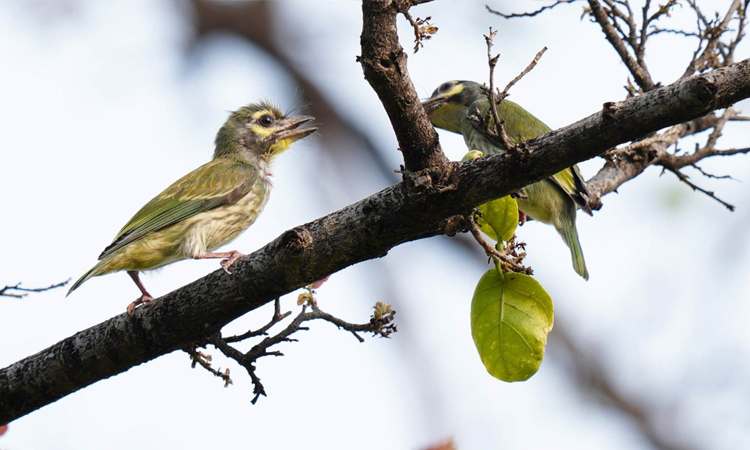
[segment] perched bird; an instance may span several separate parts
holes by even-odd
[[[142,207],[119,232],[113,241],[99,256],[99,262],[72,285],[68,295],[92,277],[125,270],[136,284],[142,295],[127,307],[130,316],[137,305],[153,300],[139,279],[139,271],[152,270],[183,259],[224,258],[221,264],[226,272],[243,254],[237,251],[212,253],[214,249],[230,242],[255,221],[267,202],[270,192],[269,169],[276,156],[289,148],[292,143],[315,132],[316,128],[297,128],[314,119],[306,116],[286,116],[272,103],[265,101],[243,107],[231,114],[216,136],[214,156],[211,161],[182,177]]]
[[[579,275],[588,280],[588,274],[576,227],[576,209],[579,207],[591,215],[591,209],[589,205],[589,192],[577,166],[573,166],[539,182],[526,186],[523,191],[526,197],[517,199],[519,210],[531,218],[554,226],[570,249],[574,269]],[[485,155],[497,154],[506,150],[500,141],[487,135],[482,127],[467,117],[478,110],[482,116],[489,111],[489,102],[487,96],[482,92],[480,84],[472,81],[449,81],[439,86],[423,104],[434,126],[453,132],[462,134],[468,149],[481,151]],[[497,106],[498,117],[505,122],[506,133],[511,141],[516,144],[536,137],[551,131],[549,127],[518,105],[505,99]]]

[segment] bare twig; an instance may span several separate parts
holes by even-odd
[[[592,15],[604,33],[606,38],[617,52],[620,57],[633,76],[636,82],[644,92],[654,89],[656,85],[652,80],[648,71],[642,62],[639,63],[628,51],[623,41],[616,31],[612,24],[607,13],[601,5],[598,0],[588,0]]]
[[[264,326],[257,330],[251,330],[240,335],[237,335],[224,338],[227,343],[242,341],[251,337],[263,335],[267,335],[267,331],[276,324],[280,322],[291,314],[291,310],[284,313],[280,313],[280,301],[278,297],[274,302],[274,314],[271,320]]]
[[[716,175],[708,172],[696,164],[691,165],[691,167],[699,172],[704,176],[707,178],[712,179],[724,179],[728,180],[737,181],[737,179],[736,179],[730,175]]]
[[[274,314],[270,322],[259,330],[248,332],[241,335],[223,338],[220,332],[208,338],[206,342],[214,346],[227,357],[234,360],[245,368],[252,381],[254,396],[250,403],[255,404],[261,396],[266,396],[265,388],[256,372],[255,365],[258,359],[267,356],[283,356],[282,352],[269,349],[282,342],[296,342],[291,336],[298,331],[308,330],[304,323],[313,320],[320,319],[332,323],[341,329],[351,332],[359,342],[365,342],[359,333],[370,333],[384,337],[388,337],[396,330],[396,326],[393,322],[395,312],[389,304],[377,302],[374,308],[374,312],[369,322],[364,324],[352,324],[336,317],[319,309],[313,295],[314,291],[309,286],[307,291],[299,297],[305,300],[302,310],[289,325],[278,333],[263,340],[244,353],[229,344],[248,338],[266,334],[271,327],[287,317],[290,313],[280,313],[280,305],[276,299]],[[184,350],[189,353],[192,359],[192,366],[199,364],[211,373],[225,380],[225,386],[232,383],[229,377],[229,369],[223,372],[213,369],[210,363],[211,357],[200,352],[193,346]]]
[[[505,97],[495,97],[496,94],[494,84],[494,70],[500,55],[498,54],[492,57],[492,49],[494,38],[498,32],[490,27],[488,35],[484,35],[487,47],[487,53],[489,68],[489,87],[486,94],[488,98],[490,108],[489,110],[492,120],[496,127],[499,127],[500,121],[497,111],[497,105],[505,99]],[[509,149],[514,146],[506,146]],[[500,130],[497,129],[498,135]]]
[[[25,288],[21,287],[21,282],[14,285],[8,285],[0,289],[0,296],[15,298],[22,298],[26,297],[30,293],[35,293],[42,292],[54,289],[65,286],[69,283],[70,279],[68,280],[45,287],[41,288]]]
[[[512,18],[533,17],[558,6],[564,4],[570,4],[576,2],[580,0],[558,0],[552,4],[541,8],[535,11],[526,13],[515,13],[507,14],[493,9],[488,5],[486,5],[486,9],[491,13],[502,17],[508,19]]]
[[[516,244],[513,239],[513,245],[509,245],[510,252],[500,251],[483,237],[477,226],[475,218],[476,211],[464,216],[467,225],[467,229],[489,257],[506,272],[514,272],[523,273],[528,275],[532,275],[533,271],[531,267],[524,267],[522,263],[526,253],[516,254],[515,252],[516,248],[523,248],[524,243]]]
[[[228,368],[223,371],[214,369],[211,364],[212,357],[197,350],[197,345],[193,343],[193,345],[183,350],[191,356],[191,368],[199,365],[215,376],[220,378],[225,382],[224,386],[227,387],[233,383],[230,377],[230,371]]]
[[[424,19],[418,18],[414,20],[408,11],[408,8],[403,8],[400,12],[413,27],[415,39],[414,40],[415,44],[412,52],[417,53],[420,48],[424,47],[424,41],[431,39],[434,34],[438,31],[438,27],[434,26],[428,22],[432,19],[429,16]]]
[[[683,173],[678,169],[662,164],[665,170],[669,171],[676,175],[680,181],[686,184],[690,187],[695,191],[699,191],[712,198],[723,205],[731,211],[735,211],[735,206],[717,197],[713,191],[709,191],[698,186],[689,180],[689,177]]]
[[[705,36],[707,36],[705,47],[699,56],[693,58],[684,72],[683,77],[691,76],[694,72],[712,68],[722,67],[722,65],[716,64],[715,57],[716,48],[720,46],[720,39],[727,29],[730,21],[737,15],[744,21],[745,12],[739,13],[742,6],[740,0],[734,0],[728,9],[722,21],[715,25],[704,18],[694,1],[689,0],[689,2],[698,16],[700,21],[706,25]],[[743,32],[742,33],[742,27],[737,34],[740,39]],[[732,53],[736,44],[731,47]],[[725,60],[723,65],[727,65]]]
[[[504,99],[508,96],[508,92],[512,86],[513,86],[532,70],[533,70],[543,55],[547,51],[547,47],[545,46],[536,54],[534,58],[521,73],[508,83],[498,98]]]
[[[489,87],[483,90],[488,99],[489,109],[488,114],[490,119],[482,118],[479,110],[470,112],[469,119],[475,122],[483,129],[485,134],[490,138],[499,140],[507,150],[509,154],[515,154],[523,156],[523,152],[521,146],[513,142],[506,133],[505,121],[500,119],[496,108],[508,97],[510,88],[519,81],[535,67],[539,60],[547,49],[546,47],[537,53],[535,57],[529,65],[517,76],[508,83],[502,92],[498,92],[495,88],[494,83],[494,69],[496,67],[500,54],[492,55],[493,42],[497,32],[490,27],[488,35],[484,35],[485,40],[487,47],[487,53],[489,69]],[[491,124],[495,124],[493,129]]]

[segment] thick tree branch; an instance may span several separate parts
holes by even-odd
[[[384,256],[391,248],[404,242],[455,231],[447,217],[466,213],[474,206],[508,194],[622,143],[634,140],[668,126],[693,120],[716,109],[725,108],[750,96],[750,61],[746,60],[731,66],[693,77],[622,102],[605,104],[603,111],[526,143],[529,154],[522,164],[501,154],[450,165],[452,183],[448,186],[435,186],[429,177],[407,175],[405,181],[322,218],[286,232],[263,248],[237,262],[232,276],[220,269],[167,295],[138,311],[132,320],[124,313],[81,332],[0,371],[0,423],[6,423],[93,383],[125,371],[132,367],[211,336],[232,320],[280,296],[361,261]],[[426,142],[414,141],[420,147],[434,146],[430,136],[423,136]],[[387,106],[396,110],[400,102]]]
[[[409,76],[407,66],[407,56],[400,45],[396,28],[396,19],[399,12],[408,11],[411,1],[375,0],[364,0],[363,5],[363,21],[364,25],[361,37],[362,54],[358,59],[362,66],[365,77],[379,97],[390,119],[404,157],[406,171],[414,172],[429,168],[445,174],[449,162],[439,145],[438,137],[423,108]]]

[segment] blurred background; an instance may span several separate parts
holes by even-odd
[[[285,357],[259,360],[258,372],[270,396],[251,406],[252,384],[243,369],[210,348],[215,367],[230,367],[235,384],[229,387],[199,367],[191,370],[188,354],[176,352],[89,387],[14,422],[0,441],[2,450],[108,448],[233,448],[422,449],[451,438],[458,449],[733,449],[750,447],[750,313],[749,192],[750,157],[739,156],[704,161],[706,171],[731,175],[739,181],[706,179],[692,171],[693,180],[739,208],[735,213],[653,168],[604,199],[604,208],[592,217],[579,215],[578,226],[591,277],[586,283],[572,271],[568,250],[552,228],[531,222],[517,230],[528,251],[527,261],[556,304],[555,324],[541,370],[526,383],[505,384],[486,374],[470,337],[469,308],[474,286],[488,266],[482,251],[465,236],[433,238],[396,247],[384,258],[359,264],[334,275],[317,293],[321,309],[353,322],[366,322],[376,300],[394,304],[399,332],[390,340],[370,338],[363,344],[328,323],[316,322],[293,343],[281,345]],[[394,172],[402,161],[387,116],[355,60],[360,53],[361,3],[353,0],[248,2],[32,0],[0,3],[0,184],[1,224],[0,285],[44,286],[82,275],[135,211],[167,185],[212,157],[214,135],[232,110],[265,97],[315,116],[320,133],[280,157],[274,171],[274,190],[264,214],[230,246],[248,254],[293,227],[357,201],[399,180]],[[498,30],[495,51],[501,54],[495,82],[502,87],[520,72],[543,46],[550,48],[535,69],[511,90],[512,98],[555,129],[598,111],[604,102],[624,99],[628,73],[596,24],[581,19],[583,4],[566,5],[533,19],[506,20],[488,13],[483,2],[443,0],[413,8],[413,17],[430,17],[440,31],[416,54],[411,54],[413,32],[404,19],[398,19],[402,44],[409,53],[409,72],[420,95],[427,98],[440,83],[452,79],[488,80],[484,37],[490,26]],[[139,293],[128,276],[121,273],[91,280],[68,299],[63,288],[18,299],[0,298],[0,366],[6,366],[123,311]],[[652,38],[646,60],[655,79],[667,85],[683,74],[698,41],[673,34]],[[184,261],[142,278],[152,294],[161,296],[219,267],[216,261]],[[717,148],[747,147],[750,141],[748,124],[729,124]],[[237,333],[267,322],[273,310],[268,306],[226,327]],[[489,6],[507,12],[531,11],[548,3],[493,0]],[[444,150],[454,160],[466,153],[461,136],[440,132]],[[693,31],[696,18],[688,8],[675,8],[668,25]],[[697,0],[706,13],[725,12],[730,0]],[[599,158],[580,165],[588,179],[604,162]],[[298,312],[295,293],[282,298],[282,309]],[[749,57],[747,40],[737,49],[737,60]],[[750,101],[735,106],[750,115]]]

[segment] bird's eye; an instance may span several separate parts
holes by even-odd
[[[441,93],[445,93],[449,91],[453,86],[453,84],[449,82],[446,82],[439,87],[438,90]]]
[[[274,118],[270,115],[266,114],[266,115],[261,116],[258,120],[261,125],[265,127],[267,127],[271,126],[274,122]]]

